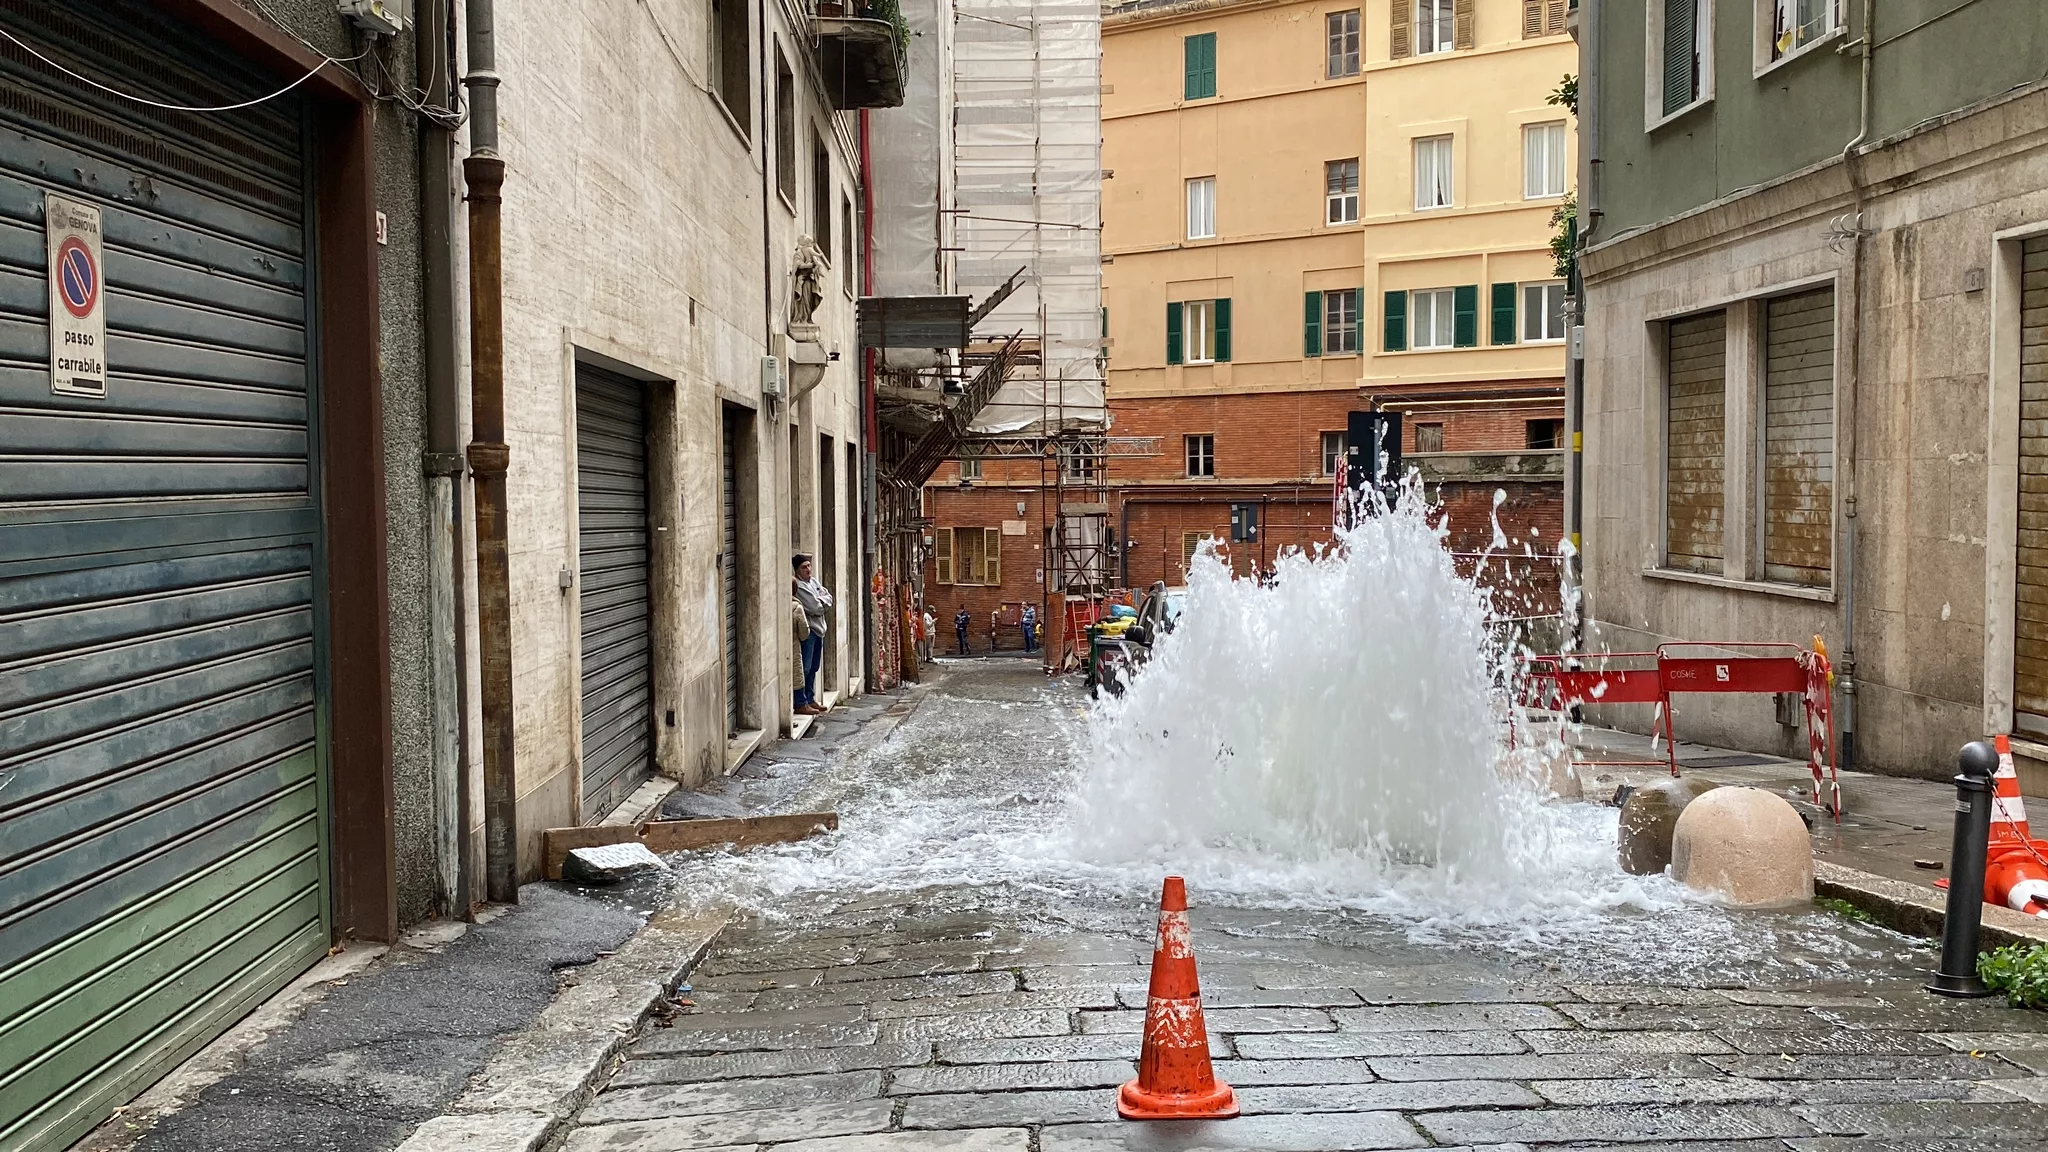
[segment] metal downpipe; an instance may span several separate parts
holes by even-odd
[[[1852,246],[1850,289],[1851,341],[1849,350],[1850,364],[1846,390],[1847,414],[1839,416],[1839,436],[1846,441],[1846,451],[1838,451],[1837,475],[1847,477],[1843,499],[1844,524],[1841,539],[1841,624],[1843,643],[1839,668],[1841,729],[1838,737],[1837,760],[1842,771],[1856,769],[1855,556],[1858,538],[1856,435],[1861,362],[1866,230],[1863,226],[1865,191],[1856,151],[1870,138],[1873,90],[1874,0],[1863,0],[1861,37],[1843,48],[1860,47],[1859,131],[1841,154],[1854,199],[1854,213],[1849,241]]]
[[[471,153],[462,163],[469,201],[472,440],[466,452],[475,483],[486,840],[486,896],[496,903],[518,902],[517,816],[507,517],[508,447],[505,443],[502,302],[501,195],[505,165],[497,152],[498,134],[492,0],[466,0],[469,67],[463,83],[469,88]]]

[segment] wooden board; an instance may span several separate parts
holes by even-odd
[[[637,825],[605,825],[548,829],[544,833],[544,876],[558,881],[570,850],[636,841],[640,841],[657,854],[729,846],[740,849],[800,840],[820,832],[837,830],[838,818],[836,812],[811,812],[757,817],[662,821],[650,821]]]

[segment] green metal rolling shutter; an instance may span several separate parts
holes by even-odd
[[[647,478],[647,431],[644,390],[637,382],[583,364],[576,371],[582,730],[583,817],[587,822],[603,818],[652,773],[654,753],[650,583],[651,565]]]
[[[320,613],[321,516],[312,441],[315,381],[309,368],[303,110],[292,96],[226,115],[156,111],[65,80],[13,49],[0,54],[0,538],[0,1150],[58,1150],[323,955],[329,945]],[[148,7],[125,0],[8,5],[9,31],[121,88],[174,104],[227,104],[277,87]],[[101,208],[109,378],[104,399],[51,393],[43,215],[49,191]]]

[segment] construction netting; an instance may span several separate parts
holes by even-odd
[[[1106,426],[1101,294],[1100,11],[1097,0],[955,0],[953,67],[955,102],[953,145],[957,206],[957,285],[977,301],[986,299],[1021,269],[1020,287],[974,328],[977,339],[1001,339],[1018,332],[1040,351],[1034,362],[1020,365],[971,425],[976,433],[1053,432]]]

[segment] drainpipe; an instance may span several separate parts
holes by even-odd
[[[1843,149],[1842,159],[1854,198],[1855,210],[1851,225],[1852,271],[1849,302],[1853,337],[1849,349],[1850,367],[1845,395],[1847,412],[1837,418],[1843,450],[1838,451],[1837,474],[1846,478],[1843,504],[1841,629],[1843,642],[1837,672],[1841,695],[1838,764],[1843,771],[1856,769],[1855,562],[1858,536],[1856,447],[1857,392],[1860,383],[1862,309],[1866,231],[1862,225],[1865,191],[1856,152],[1869,138],[1871,127],[1873,74],[1874,0],[1863,0],[1861,37],[1838,50],[1860,49],[1859,132]]]
[[[860,350],[861,378],[861,429],[863,466],[860,489],[863,502],[863,581],[862,585],[864,686],[871,691],[876,689],[876,651],[873,584],[879,561],[877,518],[878,488],[876,474],[879,433],[874,387],[876,351],[862,346]],[[861,236],[862,263],[859,293],[872,294],[874,254],[873,233],[874,208],[871,167],[870,110],[863,108],[858,113],[860,162]]]
[[[428,479],[433,768],[438,911],[441,916],[468,919],[477,890],[478,870],[469,834],[473,821],[466,766],[469,762],[464,578],[460,476],[464,473],[458,391],[454,284],[452,131],[430,118],[421,118],[421,202],[427,418],[427,449],[423,469]],[[418,84],[430,106],[448,107],[454,56],[451,0],[425,5],[414,32]]]
[[[466,455],[475,483],[486,834],[486,893],[491,902],[518,903],[517,816],[507,518],[507,475],[510,455],[505,436],[502,306],[501,193],[506,164],[498,153],[497,91],[500,79],[495,70],[493,0],[466,0],[468,63],[464,84],[469,89],[471,154],[462,163],[469,201],[472,439]]]
[[[1600,69],[1602,0],[1582,0],[1578,32],[1581,62],[1577,116],[1581,144],[1575,261],[1585,251],[1600,222]],[[1589,611],[1583,587],[1584,557],[1584,375],[1583,333],[1588,319],[1583,274],[1578,274],[1575,286],[1577,309],[1575,336],[1568,348],[1567,414],[1570,490],[1566,530],[1574,552],[1570,577],[1579,590],[1579,605],[1572,622],[1571,650],[1578,651],[1584,648],[1585,619]]]

